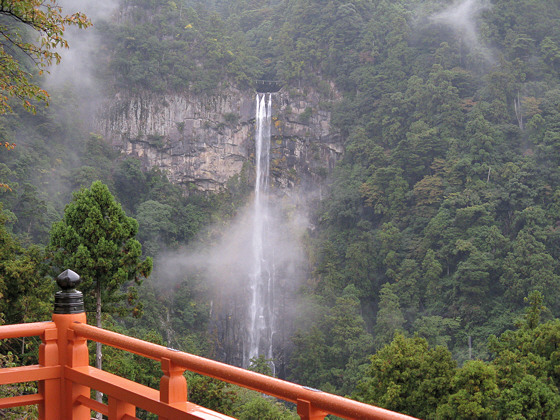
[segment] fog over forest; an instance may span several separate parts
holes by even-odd
[[[55,276],[68,267],[84,276],[83,290],[90,323],[95,319],[95,280],[80,262],[61,256],[82,253],[101,229],[61,246],[62,227],[83,215],[85,227],[96,213],[69,216],[73,208],[95,208],[89,192],[107,190],[100,212],[115,200],[126,215],[130,238],[138,264],[103,284],[102,327],[420,418],[560,418],[560,378],[557,367],[560,320],[560,3],[548,0],[322,0],[114,0],[92,1],[56,0],[66,14],[83,11],[94,25],[84,29],[67,24],[64,34],[70,48],[61,50],[62,62],[42,75],[22,54],[16,54],[35,83],[51,94],[47,108],[38,96],[30,97],[37,113],[28,112],[21,98],[11,96],[0,120],[2,144],[0,168],[0,324],[50,320]],[[297,419],[294,407],[188,372],[189,401],[238,418]],[[104,369],[157,388],[161,374],[158,367],[108,348],[104,352]],[[5,363],[36,364],[38,340],[1,342],[0,360]],[[13,25],[9,15],[1,15],[0,25]],[[8,418],[21,418],[22,409],[14,409]],[[36,33],[29,29],[25,35],[34,42]],[[0,397],[17,391],[0,388]]]

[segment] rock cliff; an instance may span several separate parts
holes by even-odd
[[[240,173],[246,164],[252,165],[254,156],[255,102],[255,92],[227,88],[212,96],[177,94],[157,95],[146,91],[134,94],[117,93],[105,106],[98,119],[99,129],[114,146],[127,154],[141,159],[146,168],[158,167],[167,172],[170,180],[191,189],[214,191],[222,188],[231,177]],[[271,154],[271,175],[273,185],[282,189],[317,184],[330,171],[343,152],[340,136],[331,130],[328,101],[314,90],[285,90],[272,94],[273,106],[273,120]],[[331,100],[337,96],[331,93]]]

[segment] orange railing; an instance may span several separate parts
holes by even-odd
[[[0,385],[34,381],[38,381],[38,393],[0,399],[0,408],[38,404],[40,420],[90,420],[90,409],[103,414],[111,420],[128,420],[136,418],[136,407],[158,415],[162,419],[205,419],[224,420],[232,418],[187,401],[187,383],[183,372],[187,370],[225,381],[297,404],[297,411],[302,420],[324,419],[327,413],[349,419],[411,419],[411,417],[373,406],[207,359],[88,325],[84,312],[67,314],[54,313],[52,322],[35,323],[0,326],[0,339],[20,337],[39,336],[42,341],[39,350],[39,365],[0,369]],[[158,391],[129,380],[89,366],[89,356],[86,340],[91,340],[159,361],[163,372]],[[108,405],[98,402],[90,398],[91,389],[100,391],[107,395]]]

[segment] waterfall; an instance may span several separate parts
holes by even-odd
[[[246,345],[244,351],[244,367],[249,366],[251,359],[263,355],[268,359],[272,359],[273,307],[274,268],[272,254],[272,244],[268,242],[269,204],[268,196],[269,186],[269,174],[271,126],[271,109],[272,103],[271,94],[265,94],[256,95],[256,116],[255,139],[256,151],[255,156],[256,176],[254,194],[254,211],[252,227],[252,252],[251,271],[249,277],[249,284],[250,298]]]

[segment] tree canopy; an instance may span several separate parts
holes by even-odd
[[[52,256],[52,264],[59,269],[71,269],[79,273],[83,280],[80,287],[84,294],[86,306],[93,307],[95,293],[100,292],[105,310],[115,311],[120,308],[113,305],[123,301],[124,294],[122,286],[131,282],[138,284],[151,273],[153,260],[149,257],[142,260],[141,244],[135,239],[139,224],[132,218],[126,215],[106,186],[99,181],[94,181],[89,189],[83,188],[74,195],[73,201],[66,206],[63,219],[52,226],[48,250]],[[131,289],[125,302],[135,302],[135,296]]]
[[[163,100],[166,92],[212,95],[226,83],[245,90],[256,77],[284,81],[283,99],[301,101],[306,110],[300,117],[278,115],[303,126],[318,113],[304,102],[316,94],[330,119],[329,137],[343,141],[344,154],[317,195],[305,190],[312,211],[303,241],[309,265],[297,295],[285,297],[297,307],[292,336],[276,334],[282,354],[278,372],[296,382],[382,404],[420,416],[448,418],[558,418],[557,341],[560,310],[560,46],[560,3],[546,0],[494,0],[488,9],[485,1],[353,0],[341,2],[326,0],[122,0],[117,18],[98,26],[104,33],[97,63],[102,84],[121,97],[137,93],[145,100]],[[163,170],[145,168],[136,157],[118,155],[105,140],[84,130],[74,110],[82,97],[63,90],[49,109],[32,116],[18,108],[0,119],[2,142],[19,143],[16,149],[0,155],[0,179],[12,189],[0,192],[6,212],[6,232],[21,242],[19,248],[6,254],[24,265],[1,263],[15,275],[41,259],[25,253],[24,247],[47,240],[50,223],[60,219],[71,191],[101,179],[136,220],[144,253],[156,256],[199,239],[206,244],[217,242],[220,229],[203,230],[213,220],[225,226],[250,194],[250,176],[245,173],[231,180],[226,191],[204,195],[170,184]],[[239,313],[226,313],[213,297],[206,278],[195,270],[179,270],[172,286],[155,270],[164,290],[151,283],[137,290],[146,306],[143,319],[122,318],[118,321],[143,338],[154,329],[168,345],[226,359],[220,329],[232,328]],[[477,6],[456,21],[447,18],[458,5]],[[549,309],[525,314],[525,296]],[[15,319],[24,301],[13,295],[17,311],[1,310]],[[199,397],[215,385],[201,381]],[[399,371],[417,386],[407,389]],[[260,402],[248,405],[249,412],[259,412]],[[308,141],[304,131],[296,141]],[[233,118],[227,124],[245,124]]]
[[[68,43],[64,36],[65,26],[76,26],[82,28],[92,25],[84,14],[78,12],[70,15],[64,15],[56,0],[1,0],[0,6],[0,114],[6,113],[12,109],[9,103],[9,97],[17,97],[25,109],[35,111],[35,100],[47,102],[49,97],[48,93],[33,81],[35,71],[39,76],[53,63],[58,64],[62,58],[57,48],[68,48]]]

